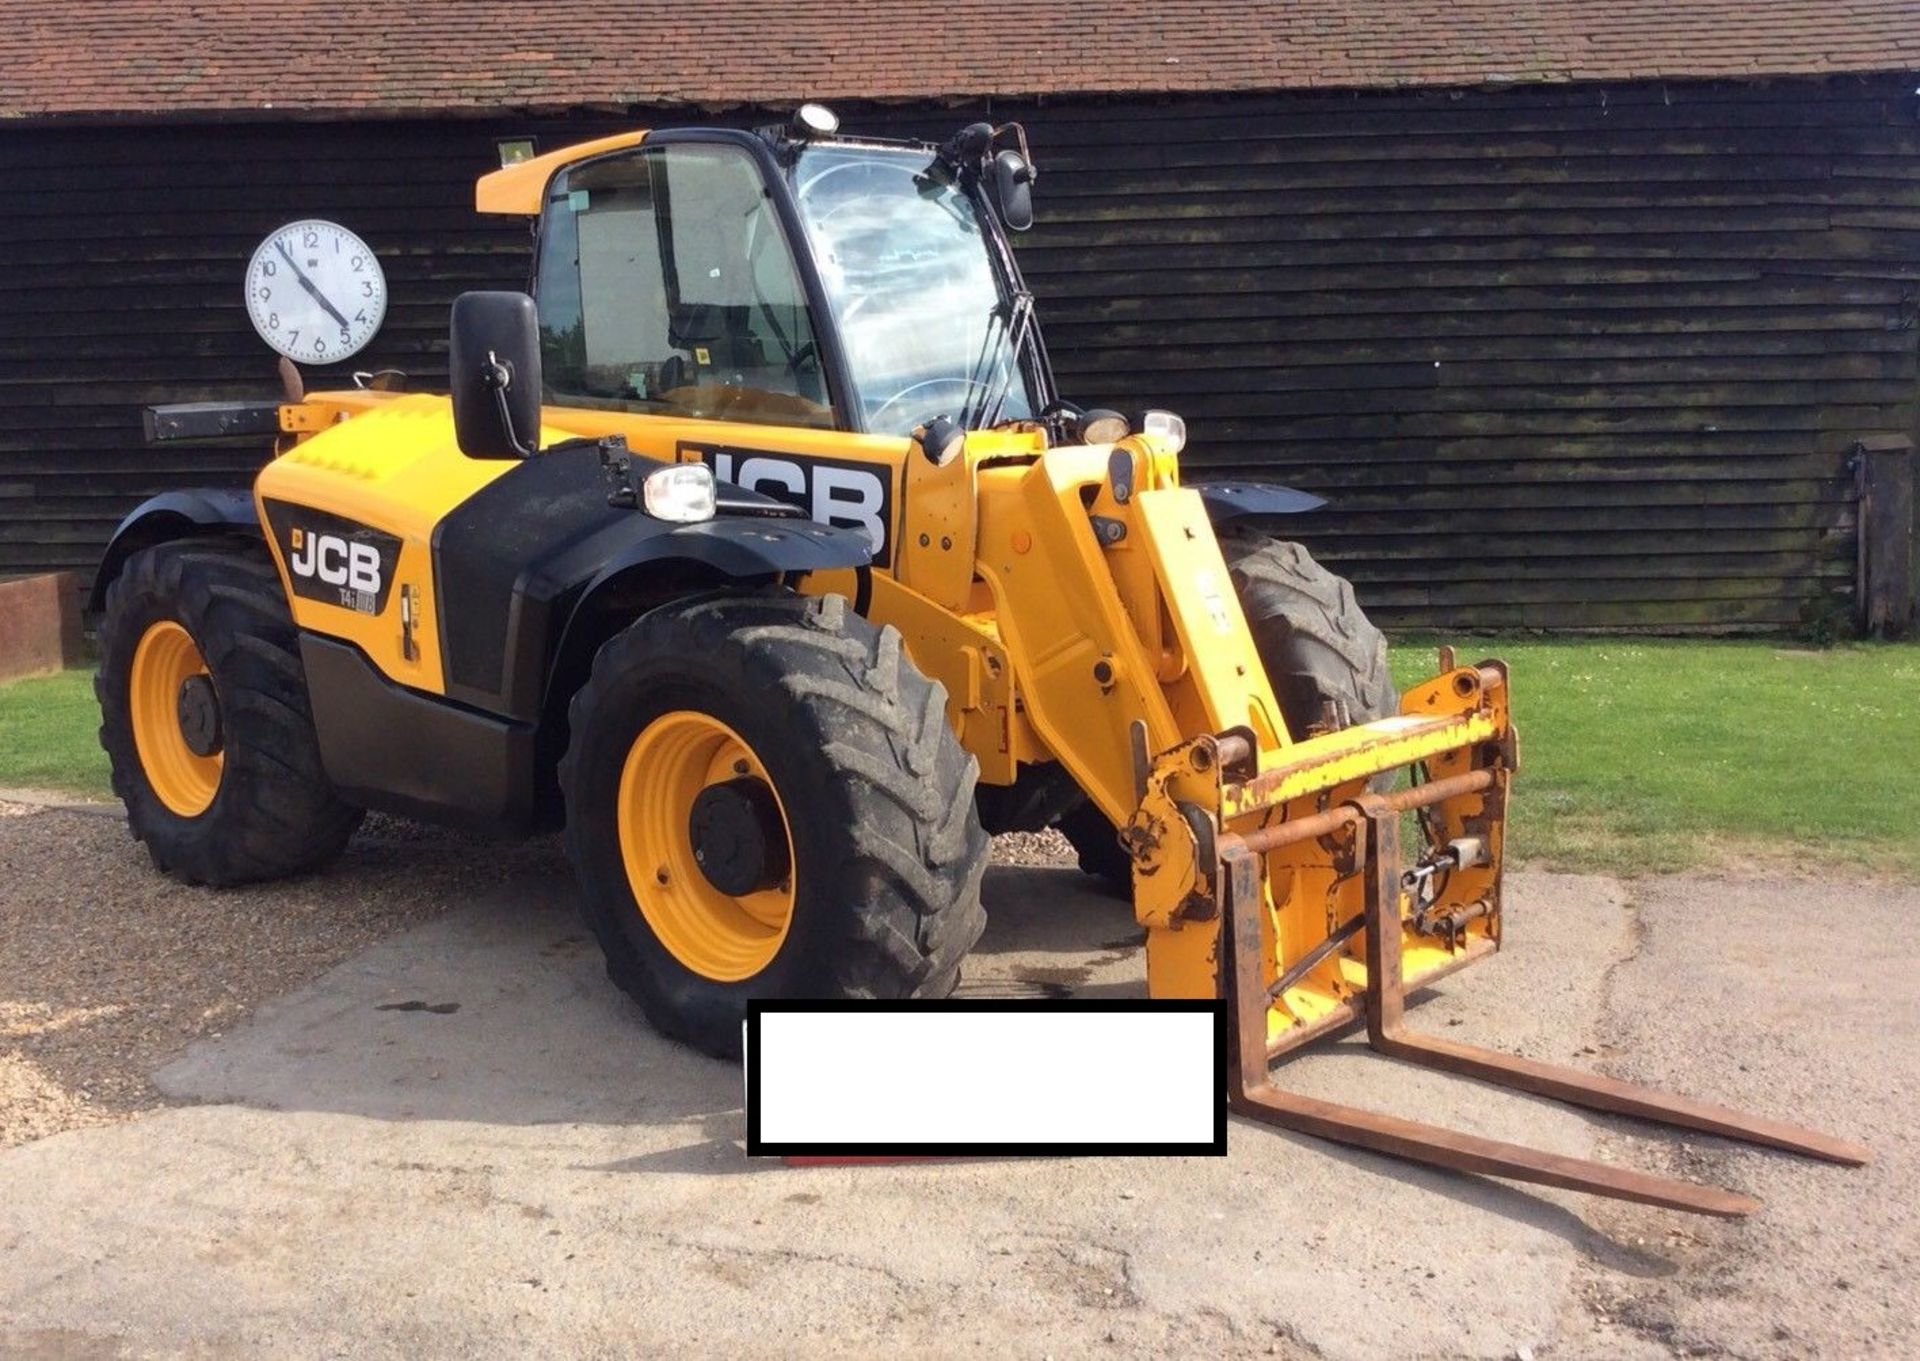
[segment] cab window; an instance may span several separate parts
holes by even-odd
[[[557,405],[828,428],[835,424],[811,319],[791,252],[754,161],[738,147],[680,144],[620,153],[565,170],[551,184],[543,214],[536,285],[547,399]]]

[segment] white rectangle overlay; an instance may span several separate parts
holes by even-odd
[[[869,1003],[827,1010],[764,1009],[758,1017],[758,1050],[749,1057],[749,1153],[1048,1151],[1224,1152],[1221,1019],[1217,1010],[1151,1003],[1119,1004]]]

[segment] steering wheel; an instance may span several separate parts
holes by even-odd
[[[935,388],[956,388],[965,389],[961,406],[971,405],[975,392],[985,393],[989,391],[985,384],[971,379],[947,377],[939,377],[915,382],[897,392],[868,415],[868,427],[878,430],[884,429],[885,425],[881,418],[884,413],[924,389]]]

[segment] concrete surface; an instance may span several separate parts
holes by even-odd
[[[371,949],[162,1070],[160,1087],[187,1104],[115,1126],[64,1133],[0,1154],[0,1351],[34,1355],[233,1354],[427,1356],[537,1350],[576,1354],[1137,1355],[1427,1356],[1914,1355],[1916,972],[1920,892],[1682,880],[1626,890],[1608,880],[1518,874],[1504,955],[1452,979],[1413,1011],[1416,1024],[1808,1119],[1873,1143],[1877,1164],[1851,1172],[1693,1138],[1627,1139],[1621,1124],[1389,1063],[1344,1044],[1281,1070],[1289,1085],[1573,1153],[1599,1152],[1720,1180],[1768,1200],[1759,1219],[1730,1225],[1426,1171],[1236,1122],[1227,1159],[1023,1161],[793,1169],[743,1158],[738,1071],[661,1043],[611,985],[552,876],[512,879],[439,920]],[[998,869],[988,877],[993,926],[963,989],[975,995],[1142,992],[1127,907],[1090,895],[1070,869]]]

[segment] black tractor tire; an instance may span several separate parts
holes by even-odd
[[[1399,702],[1389,667],[1386,638],[1361,609],[1349,582],[1317,563],[1303,546],[1244,528],[1228,528],[1219,538],[1239,600],[1291,736],[1300,741],[1331,717],[1333,729],[1365,723],[1397,713]]]
[[[961,747],[947,722],[945,690],[912,665],[896,629],[869,624],[841,598],[769,594],[713,596],[663,605],[606,642],[570,706],[570,744],[559,771],[567,809],[566,846],[582,889],[582,913],[604,950],[610,979],[637,1000],[655,1030],[716,1056],[737,1057],[749,999],[940,997],[950,993],[986,921],[979,894],[990,844],[973,807],[978,762]],[[737,980],[710,977],[681,962],[644,916],[623,856],[619,794],[624,765],[643,729],[663,715],[687,709],[720,721],[741,737],[764,768],[785,815],[793,849],[790,914],[784,938],[758,971]]]
[[[317,868],[343,850],[364,812],[339,798],[325,775],[313,726],[296,631],[278,575],[263,546],[237,537],[166,542],[133,554],[106,593],[95,691],[103,717],[98,739],[110,758],[112,787],[127,809],[129,829],[159,869],[182,882],[223,886],[273,879]],[[140,758],[130,706],[134,654],[149,629],[169,621],[185,629],[204,663],[216,699],[221,765],[211,802],[193,816],[183,815],[163,802]]]
[[[1350,583],[1317,563],[1303,546],[1242,527],[1221,530],[1219,541],[1237,595],[1290,734],[1298,741],[1319,727],[1344,727],[1388,716],[1398,711],[1398,697],[1389,672],[1386,639],[1361,610]],[[1062,817],[1057,826],[1075,849],[1081,869],[1122,893],[1131,893],[1131,861],[1117,841],[1115,829],[1092,803],[1085,801]]]

